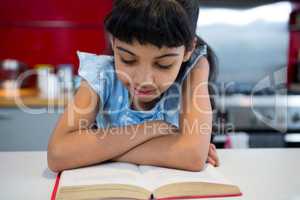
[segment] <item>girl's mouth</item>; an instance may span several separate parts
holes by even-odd
[[[137,90],[135,87],[134,91],[135,95],[140,96],[148,96],[154,94],[154,91],[156,90],[143,90],[145,91],[141,90]]]

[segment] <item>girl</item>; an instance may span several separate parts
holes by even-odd
[[[210,85],[215,79],[215,65],[213,53],[206,43],[195,34],[199,10],[198,0],[116,0],[112,12],[105,18],[105,27],[110,36],[113,56],[96,55],[77,51],[80,63],[78,74],[82,77],[81,84],[72,101],[68,105],[59,120],[50,139],[48,147],[48,164],[50,169],[57,172],[65,169],[74,168],[109,161],[118,161],[160,166],[195,171],[201,171],[207,161],[217,167],[219,163],[214,144],[210,144],[212,128],[212,110],[214,106],[214,100],[209,95],[212,91]]]

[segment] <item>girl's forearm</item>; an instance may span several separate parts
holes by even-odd
[[[139,145],[131,150],[118,157],[114,158],[113,161],[129,162],[132,163],[144,165],[151,165],[181,169],[183,170],[198,171],[202,170],[203,166],[203,160],[206,160],[206,158],[200,158],[200,154],[195,151],[195,146],[191,142],[189,146],[186,142],[182,142],[182,135],[178,134],[172,135],[167,135],[157,138],[152,139],[144,143]]]
[[[86,130],[80,130],[68,133],[59,138],[53,138],[48,147],[48,166],[54,171],[61,171],[65,169],[74,168],[99,163],[105,161],[122,154],[138,145],[156,137],[171,133],[168,129],[162,129],[161,126],[162,122],[158,121],[153,121],[137,125],[131,125],[124,127],[117,127],[93,130],[92,129]]]

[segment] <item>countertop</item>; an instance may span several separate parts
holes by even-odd
[[[248,200],[300,200],[300,158],[300,148],[296,149],[242,149],[238,150],[232,149],[217,149],[219,155],[221,164],[218,168],[222,174],[230,180],[238,185],[243,193],[243,197],[225,198],[231,200],[243,199]],[[45,151],[29,152],[0,152],[0,199],[12,199],[49,200],[55,180],[56,174],[50,171],[47,167],[47,155]]]
[[[60,97],[51,99],[52,98],[44,98],[40,96],[37,95],[33,96],[29,96],[19,97],[18,96],[12,97],[6,97],[0,96],[0,108],[14,108],[22,106],[33,107],[61,107],[65,106],[72,97],[72,94],[68,95],[60,95]]]

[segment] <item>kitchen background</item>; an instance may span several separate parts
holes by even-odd
[[[215,88],[216,92],[217,109],[214,117],[214,143],[220,148],[299,147],[300,143],[300,2],[294,1],[248,0],[243,1],[225,0],[202,0],[197,33],[212,46],[216,53],[219,61],[219,67],[217,83]],[[102,0],[76,1],[69,2],[54,0],[46,0],[42,1],[34,0],[2,0],[0,7],[0,151],[27,150],[46,150],[49,136],[65,106],[76,90],[80,79],[77,75],[78,61],[76,54],[77,50],[101,54],[109,54],[107,37],[103,29],[103,18],[112,8],[112,0]]]

